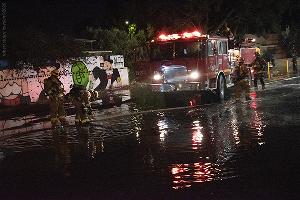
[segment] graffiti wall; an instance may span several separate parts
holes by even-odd
[[[64,85],[65,92],[67,93],[70,91],[70,87],[77,81],[81,81],[84,77],[84,72],[86,75],[86,88],[94,90],[104,90],[104,89],[121,87],[129,85],[128,70],[124,65],[124,59],[122,55],[110,56],[110,59],[104,60],[102,56],[94,56],[65,63],[60,65],[59,72],[60,70],[60,79]],[[39,101],[44,87],[44,80],[50,76],[50,74],[54,67],[46,67],[37,71],[29,68],[21,70],[6,69],[0,71],[0,105],[5,106],[14,106],[31,103]],[[77,70],[75,74],[72,74],[72,70]],[[80,67],[77,66],[80,61]]]

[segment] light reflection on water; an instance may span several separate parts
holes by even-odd
[[[206,106],[192,110],[169,111],[154,113],[147,113],[107,119],[95,119],[90,128],[77,129],[73,126],[67,129],[66,133],[60,134],[54,134],[49,130],[27,134],[20,137],[6,139],[0,146],[11,151],[21,152],[29,149],[54,148],[56,167],[66,176],[73,176],[71,167],[77,159],[93,160],[100,159],[103,153],[109,154],[112,158],[119,155],[119,148],[129,144],[133,151],[146,167],[140,166],[140,161],[136,160],[135,167],[153,172],[171,177],[171,188],[176,189],[189,187],[195,184],[225,179],[243,175],[238,172],[235,166],[238,157],[242,156],[243,152],[252,148],[253,143],[260,145],[264,143],[264,129],[266,125],[262,118],[262,113],[258,110],[259,102],[252,96],[253,100],[249,103],[233,104],[232,100],[225,103]]]
[[[193,149],[196,150],[198,149],[198,146],[200,146],[203,139],[203,135],[201,131],[202,131],[203,127],[200,125],[200,121],[197,120],[193,122],[193,124],[192,131],[193,129],[192,135]]]
[[[257,140],[257,143],[260,145],[264,145],[265,143],[263,136],[264,128],[267,126],[263,123],[262,118],[262,113],[258,112],[257,109],[257,96],[255,92],[253,92],[251,93],[252,99],[252,101],[250,106],[253,111],[251,119],[252,123],[251,124],[251,131],[253,134],[253,138],[254,136]]]
[[[217,165],[210,163],[204,163],[196,162],[198,163],[182,164],[174,164],[170,166],[171,168],[171,172],[173,177],[172,181],[173,185],[172,187],[173,189],[177,189],[191,187],[193,183],[197,183],[213,181],[216,177],[219,171],[221,171],[222,170],[218,169],[218,165]]]
[[[220,180],[239,176],[243,176],[234,166],[235,162],[237,162],[236,158],[242,156],[244,149],[249,150],[254,142],[255,144],[261,145],[265,143],[263,135],[266,125],[261,116],[262,115],[257,109],[257,99],[253,98],[249,105],[245,103],[237,105],[227,105],[223,109],[218,106],[215,108],[210,108],[205,112],[195,109],[196,114],[192,114],[191,122],[192,124],[190,129],[191,135],[192,150],[199,156],[193,163],[175,163],[170,165],[170,172],[173,178],[172,187],[176,189],[188,187],[196,183],[206,182]],[[205,157],[207,161],[202,161]],[[189,132],[185,129],[185,133]]]

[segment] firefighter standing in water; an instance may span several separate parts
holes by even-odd
[[[250,96],[250,92],[249,77],[249,71],[247,67],[245,66],[243,58],[238,57],[238,63],[234,70],[233,74],[235,89],[235,97],[238,101],[239,100],[243,92],[244,92],[246,100],[251,100]]]
[[[50,102],[50,118],[52,126],[53,127],[55,127],[68,124],[65,117],[66,116],[64,106],[64,88],[62,83],[59,79],[59,71],[56,69],[51,72],[51,76],[47,79],[45,80],[44,85],[44,89],[45,93],[49,96]]]
[[[78,85],[74,85],[71,90],[69,94],[69,99],[73,104],[75,107],[76,113],[75,120],[75,124],[78,125],[84,125],[89,123],[90,122],[91,108],[90,101],[91,95],[89,91],[84,88],[84,86]]]
[[[259,52],[256,52],[255,55],[256,57],[253,63],[252,70],[253,68],[254,82],[254,86],[257,91],[258,87],[258,83],[257,85],[258,79],[259,79],[262,86],[262,89],[265,89],[264,76],[264,72],[267,64],[266,63],[266,62],[261,56]]]

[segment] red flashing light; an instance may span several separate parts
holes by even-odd
[[[182,34],[182,37],[185,38],[189,38],[193,37],[193,34],[191,33],[186,32]]]
[[[171,34],[173,35],[169,35],[169,38],[170,40],[175,39],[175,40],[180,38],[182,37],[178,34]]]
[[[197,104],[195,99],[191,99],[189,102],[189,107],[195,107]]]
[[[180,39],[180,38],[184,39],[195,38],[200,37],[202,36],[200,32],[199,31],[196,31],[192,32],[185,32],[181,34],[173,34],[167,35],[163,34],[159,35],[158,40],[162,41],[173,40]]]
[[[201,33],[198,31],[194,31],[192,34],[194,35],[192,36],[199,37],[201,36]]]
[[[169,38],[167,35],[163,34],[162,33],[159,37],[160,40],[168,40]]]

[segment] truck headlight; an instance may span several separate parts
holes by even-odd
[[[162,75],[158,73],[157,73],[155,74],[154,74],[153,78],[156,82],[157,81],[162,79]]]
[[[199,72],[197,71],[192,71],[189,76],[191,79],[195,80],[199,78],[200,76]]]

